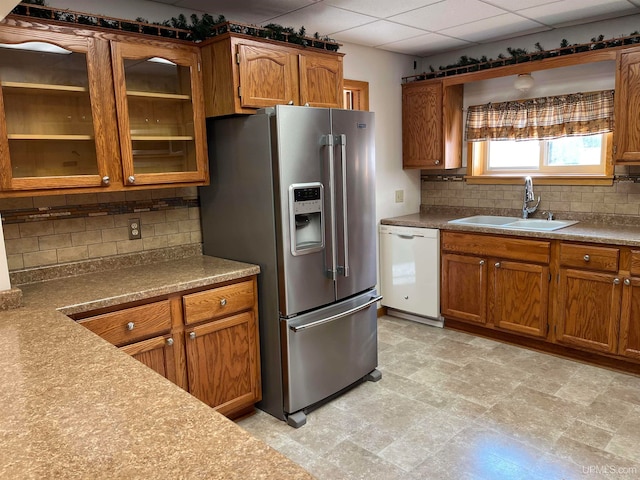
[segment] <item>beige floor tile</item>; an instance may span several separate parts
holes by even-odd
[[[635,462],[640,463],[640,406],[635,406],[626,417],[614,434],[613,437],[605,449],[607,451]],[[640,478],[640,469],[639,474],[637,478]]]
[[[573,424],[564,432],[562,436],[566,437],[592,447],[603,450],[611,440],[613,436],[612,432],[600,428],[581,421],[582,420],[575,420]]]

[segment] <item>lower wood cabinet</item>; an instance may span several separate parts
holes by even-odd
[[[115,311],[105,312],[90,312],[73,316],[79,323],[105,339],[226,416],[232,418],[248,413],[261,398],[261,391],[256,278],[251,277],[217,287],[198,291],[181,292],[143,305],[125,306]]]
[[[640,361],[640,251],[625,246],[592,244],[554,240],[531,239],[496,235],[442,231],[441,236],[441,304],[442,314],[446,319],[478,325],[488,330],[503,331],[541,339],[547,342],[615,358]]]

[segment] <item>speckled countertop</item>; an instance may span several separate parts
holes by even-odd
[[[0,479],[46,478],[139,479],[264,479],[268,478],[313,479],[310,474],[189,394],[73,321],[56,309],[71,313],[217,283],[258,273],[258,266],[201,256],[21,286],[24,306],[0,313],[0,373],[3,383],[0,393],[0,436],[2,448],[0,459]]]
[[[380,223],[389,225],[432,228],[443,230],[476,232],[536,238],[561,239],[559,240],[614,244],[632,246],[640,246],[640,225],[599,224],[583,222],[554,231],[545,232],[541,231],[531,231],[502,228],[464,225],[447,223],[451,220],[472,215],[427,213],[422,212],[397,217],[382,219]]]

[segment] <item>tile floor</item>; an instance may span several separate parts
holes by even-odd
[[[436,328],[390,317],[381,317],[379,325],[379,368],[384,375],[378,383],[364,383],[328,404],[310,413],[305,426],[295,429],[261,411],[238,423],[247,430],[304,467],[320,480],[360,479],[365,480],[438,480],[442,479],[499,480],[640,479],[640,378],[603,369],[450,330]]]

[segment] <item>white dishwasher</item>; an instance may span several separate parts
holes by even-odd
[[[440,311],[440,263],[439,230],[426,228],[379,225],[380,251],[380,287],[383,298],[382,305],[387,307],[388,314],[436,326],[444,326]]]

